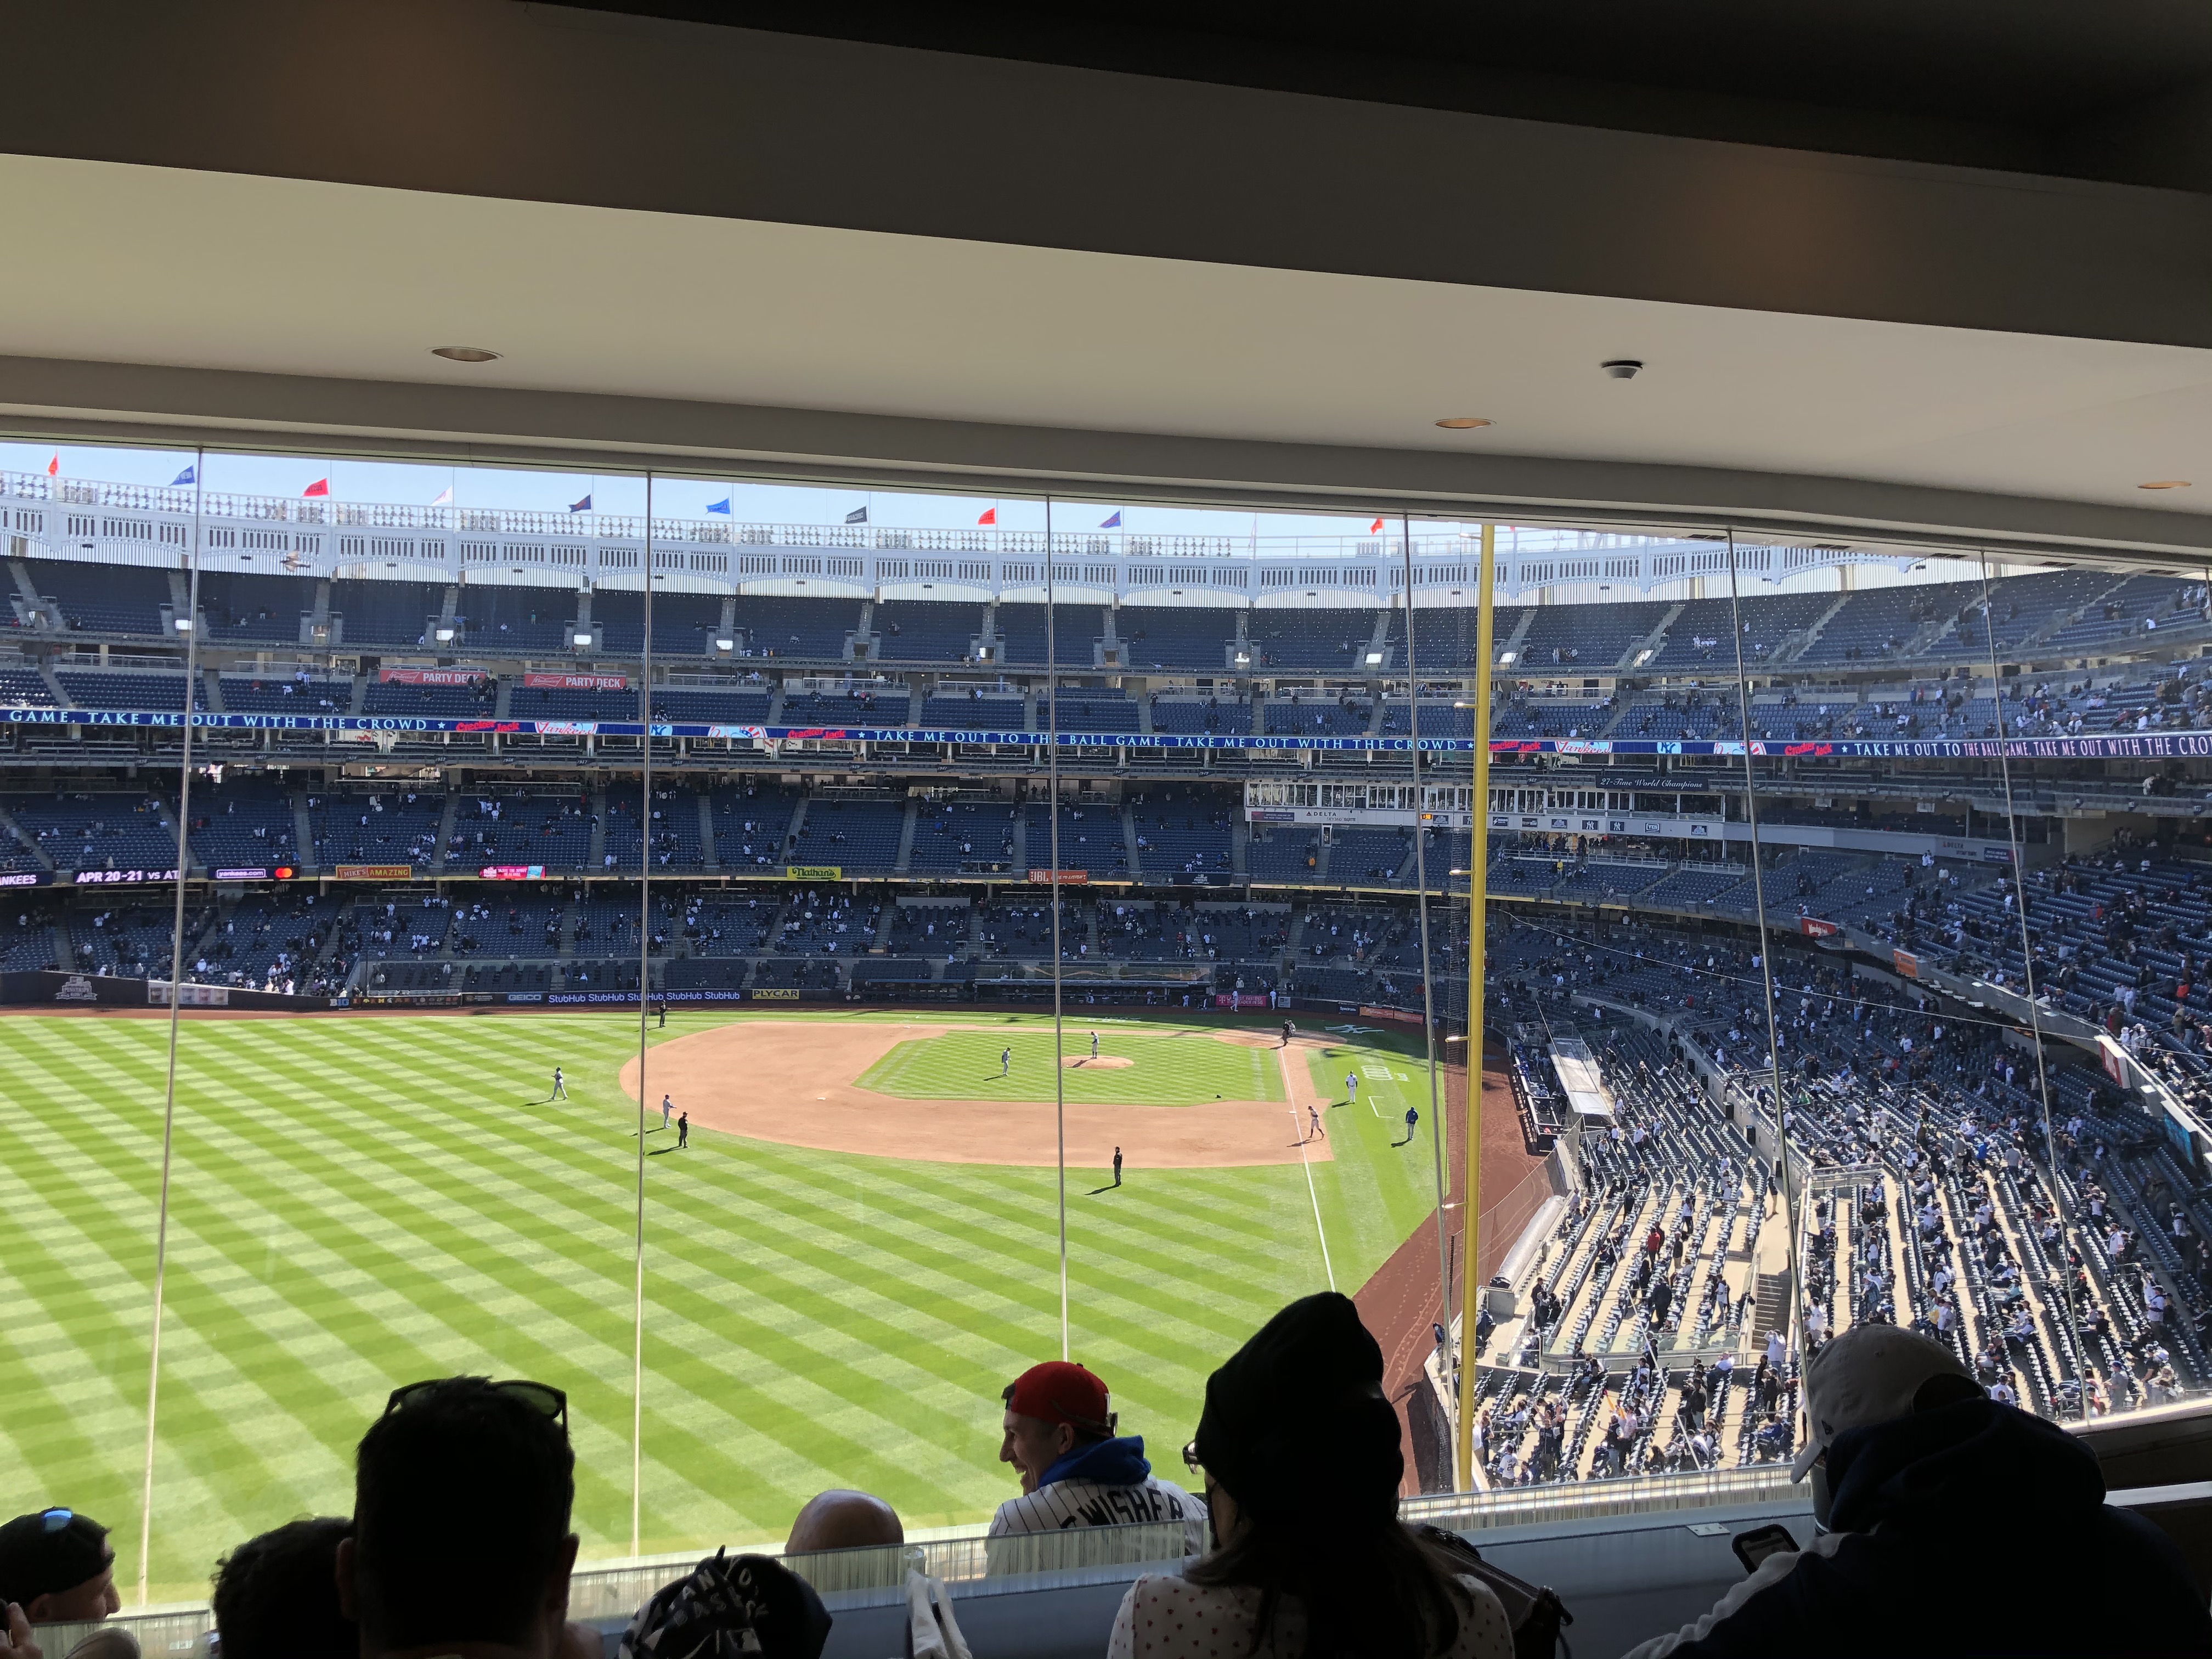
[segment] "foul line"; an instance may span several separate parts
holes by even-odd
[[[1290,1061],[1287,1050],[1279,1050],[1279,1068],[1282,1070],[1286,1095],[1291,1096],[1287,1109],[1292,1121],[1293,1133],[1297,1135],[1302,1168],[1304,1171],[1329,1290],[1334,1292],[1336,1286],[1318,1206],[1317,1193],[1313,1180],[1306,1147],[1305,1132],[1297,1121],[1297,1109],[1288,1071]]]

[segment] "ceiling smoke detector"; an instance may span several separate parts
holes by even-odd
[[[1437,419],[1434,423],[1437,428],[1452,430],[1466,430],[1486,428],[1494,424],[1493,421],[1486,417],[1459,416]]]
[[[480,364],[499,360],[503,354],[489,349],[467,346],[442,346],[431,349],[431,354],[449,361],[466,364]]]
[[[1607,360],[1601,364],[1601,371],[1610,378],[1625,380],[1632,379],[1645,367],[1642,360],[1626,359]]]

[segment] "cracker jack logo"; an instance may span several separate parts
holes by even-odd
[[[71,974],[56,993],[56,1002],[94,1002],[97,1000],[97,994],[88,978],[82,974]]]

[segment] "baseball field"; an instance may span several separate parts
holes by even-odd
[[[647,1098],[642,1547],[647,1552],[781,1538],[798,1505],[825,1486],[854,1485],[886,1496],[913,1528],[981,1518],[1013,1489],[996,1459],[1000,1388],[1060,1343],[1052,1036],[1049,1016],[788,1012],[677,1014],[653,1034],[641,1083],[634,1014],[185,1018],[180,1036],[150,1571],[154,1600],[198,1596],[225,1548],[286,1518],[349,1508],[351,1447],[394,1384],[461,1370],[545,1380],[568,1393],[585,1559],[629,1553],[636,1096]],[[1311,1030],[1281,1051],[1268,1024],[1181,1016],[1069,1021],[1065,1040],[1071,1353],[1106,1376],[1128,1431],[1176,1479],[1208,1370],[1284,1301],[1330,1284],[1352,1292],[1430,1216],[1436,1190],[1419,1036],[1373,1030]],[[113,1527],[126,1596],[136,1584],[166,1038],[163,1019],[30,1013],[0,1019],[0,1486],[16,1509],[66,1503]],[[662,1093],[691,1117],[688,1147],[659,1126]],[[557,1063],[569,1098],[547,1100]]]

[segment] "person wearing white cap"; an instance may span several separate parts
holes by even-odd
[[[1768,1659],[1778,1655],[1894,1653],[2123,1655],[2212,1652],[2212,1615],[2183,1555],[2164,1532],[2128,1510],[2108,1506],[2094,1454],[2059,1426],[1990,1399],[1948,1348],[1907,1329],[1880,1324],[1852,1328],[1824,1345],[1804,1364],[1807,1437],[1792,1463],[1792,1480],[1810,1479],[1814,1536],[1803,1549],[1772,1553],[1698,1621],[1632,1648],[1625,1659]]]

